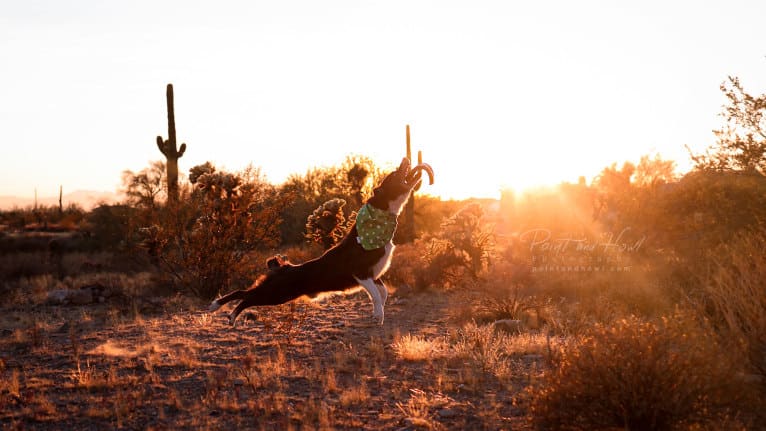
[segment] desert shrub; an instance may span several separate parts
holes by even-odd
[[[145,246],[156,262],[183,288],[206,300],[211,299],[220,292],[250,281],[255,277],[251,269],[242,265],[249,253],[259,248],[276,246],[279,240],[280,213],[285,201],[284,197],[276,192],[272,186],[265,182],[258,170],[250,168],[238,173],[219,172],[210,163],[192,167],[189,177],[191,188],[187,186],[177,204],[168,204],[163,210],[151,213],[157,215],[156,223],[141,229]]]
[[[414,199],[414,220],[416,231],[418,237],[424,237],[437,235],[444,220],[459,211],[461,207],[465,205],[465,202],[452,200],[442,200],[438,197],[427,195],[417,195]]]
[[[551,367],[536,385],[528,390],[531,416],[539,425],[556,429],[586,430],[597,429],[662,430],[685,424],[705,424],[730,401],[734,365],[703,325],[680,312],[654,322],[634,317],[625,318],[610,325],[597,325],[581,336],[572,340],[551,357]]]
[[[766,247],[766,230],[747,235],[740,236],[731,244],[721,246],[712,255],[711,259],[713,268],[709,276],[702,280],[704,290],[700,307],[712,320],[720,325],[719,329],[725,338],[737,340],[742,344],[750,373],[760,375],[761,389],[766,392],[766,257],[763,251]]]
[[[347,219],[343,212],[343,208],[347,202],[343,199],[335,198],[327,201],[319,206],[308,216],[306,224],[306,238],[310,241],[320,244],[326,250],[338,243],[345,235],[353,224],[356,214],[352,212]]]
[[[59,205],[44,205],[30,206],[23,208],[14,208],[6,211],[0,210],[0,224],[12,230],[21,230],[27,227],[33,227],[37,230],[52,232],[58,232],[75,230],[84,217],[86,213],[82,207],[76,203],[70,203],[65,206],[59,207]]]
[[[132,224],[137,214],[137,210],[131,206],[122,204],[114,205],[103,204],[96,207],[85,217],[83,228],[91,233],[93,238],[98,248],[107,249],[119,249],[131,246],[137,239],[133,234]]]
[[[658,219],[653,228],[657,234],[653,240],[660,247],[666,247],[674,251],[677,258],[688,265],[690,273],[701,269],[696,263],[701,262],[705,251],[729,241],[732,237],[762,225],[766,212],[766,178],[760,175],[749,175],[740,173],[695,171],[686,175],[678,182],[659,194],[654,205],[660,212]],[[694,279],[687,272],[682,275],[688,280]]]
[[[27,277],[45,274],[52,271],[47,252],[30,252],[20,251],[13,253],[0,253],[0,280],[10,280],[22,277]]]
[[[427,269],[427,263],[425,257],[424,241],[417,240],[412,243],[397,245],[395,253],[393,255],[391,266],[384,276],[386,282],[397,289],[404,289],[399,291],[400,294],[405,293],[409,289],[415,289],[417,286],[418,278],[423,276],[421,273]]]
[[[486,225],[482,220],[483,210],[479,204],[469,204],[443,222],[438,235],[427,240],[424,244],[424,255],[427,262],[424,269],[416,273],[416,286],[420,288],[439,285],[455,285],[467,278],[474,281],[478,279],[482,271],[486,269],[490,262],[491,254],[494,248],[494,235],[491,227]]]

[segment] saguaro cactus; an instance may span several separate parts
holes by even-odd
[[[174,114],[174,110],[173,89],[172,84],[168,84],[166,92],[167,104],[168,132],[168,140],[163,140],[161,136],[157,136],[156,141],[159,149],[167,159],[166,165],[168,196],[169,201],[176,201],[178,198],[178,159],[183,156],[186,149],[186,144],[182,143],[179,149],[176,145],[176,134]]]
[[[413,192],[404,209],[401,218],[401,222],[396,235],[397,243],[405,243],[414,241],[415,237],[415,222],[414,217],[415,213],[414,208],[415,201],[414,192],[418,190],[419,185]],[[410,133],[410,126],[406,124],[406,156],[412,164],[412,157]],[[422,152],[418,151],[418,164],[422,163]]]

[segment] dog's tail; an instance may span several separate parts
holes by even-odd
[[[208,308],[208,311],[212,312],[218,310],[222,306],[227,303],[234,300],[241,300],[245,298],[246,290],[238,290],[230,293],[213,301]]]
[[[227,303],[234,300],[244,300],[249,290],[237,290],[213,301],[209,306],[208,311],[213,312],[217,310],[222,306]],[[292,266],[287,257],[280,254],[278,254],[267,260],[267,267],[269,271],[272,271],[283,266]],[[262,276],[253,284],[255,286],[266,276]]]

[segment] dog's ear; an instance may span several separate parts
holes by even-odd
[[[287,258],[284,256],[278,254],[272,257],[267,260],[267,266],[269,270],[272,270],[280,267],[285,265],[287,262]]]

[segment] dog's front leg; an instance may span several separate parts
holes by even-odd
[[[379,325],[382,325],[384,320],[384,315],[383,302],[381,297],[381,293],[377,284],[374,279],[370,278],[360,279],[355,277],[356,281],[366,290],[372,301],[373,305],[373,316],[377,321]]]

